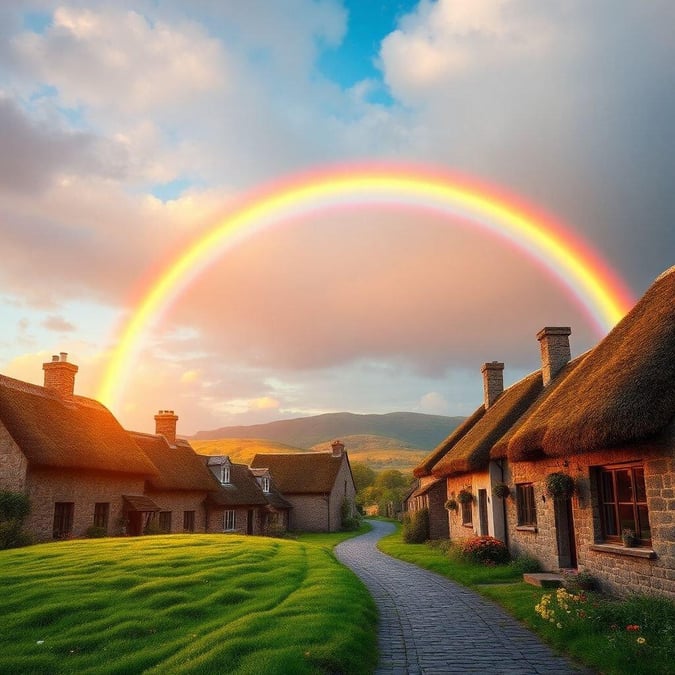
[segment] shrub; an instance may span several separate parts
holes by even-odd
[[[267,526],[265,533],[266,536],[277,538],[285,538],[287,534],[287,530],[283,525],[274,523]]]
[[[506,544],[502,541],[490,536],[480,536],[469,539],[462,545],[462,556],[466,559],[472,562],[490,565],[497,564],[507,564],[510,560],[510,554]]]
[[[528,555],[519,555],[509,563],[509,566],[517,572],[522,574],[539,572],[542,568],[541,563],[535,558]]]
[[[410,513],[406,513],[403,518],[402,535],[405,542],[410,544],[417,543],[423,543],[429,539],[429,515],[427,509],[423,509]]]
[[[0,549],[16,548],[30,544],[31,540],[29,535],[23,531],[23,523],[30,511],[30,502],[27,496],[23,493],[8,491],[0,491]]]
[[[502,499],[509,497],[510,493],[510,489],[508,485],[502,482],[498,482],[493,486],[492,493],[494,497]]]
[[[352,502],[346,498],[342,500],[341,509],[341,529],[344,531],[355,531],[359,529],[361,525],[361,517],[358,511],[354,507],[353,502]]]
[[[473,500],[473,496],[470,491],[466,489],[459,490],[457,497],[457,501],[460,503],[468,503]]]
[[[88,538],[101,538],[107,536],[107,532],[106,528],[99,526],[92,525],[87,528],[85,535]]]

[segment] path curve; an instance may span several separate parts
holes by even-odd
[[[580,672],[567,660],[557,655],[536,636],[495,604],[464,587],[437,574],[388,556],[376,548],[377,540],[394,530],[394,524],[380,521],[369,521],[373,529],[364,535],[344,541],[335,548],[336,557],[359,576],[372,595],[379,611],[378,644],[381,656],[376,674],[387,675],[437,674],[442,675],[465,673],[524,675],[567,675]]]

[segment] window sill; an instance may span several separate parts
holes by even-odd
[[[537,533],[538,531],[537,527],[535,526],[517,526],[515,531],[530,532]]]
[[[462,523],[462,527],[469,528],[473,529],[473,523]]]
[[[603,553],[609,553],[629,557],[645,559],[656,559],[657,555],[655,551],[644,547],[625,547],[619,544],[594,544],[589,547],[590,550]]]

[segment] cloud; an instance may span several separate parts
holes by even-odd
[[[50,315],[43,320],[41,325],[46,329],[53,332],[62,333],[75,332],[78,328],[72,323],[60,316]]]

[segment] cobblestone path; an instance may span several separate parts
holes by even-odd
[[[360,577],[371,593],[378,607],[380,618],[378,634],[380,661],[376,673],[380,675],[407,674],[462,674],[466,673],[524,675],[536,674],[567,675],[580,672],[566,659],[557,655],[533,634],[495,604],[470,590],[437,574],[388,556],[375,547],[379,538],[393,531],[392,523],[372,521],[373,531],[339,544],[335,550],[336,556]]]

